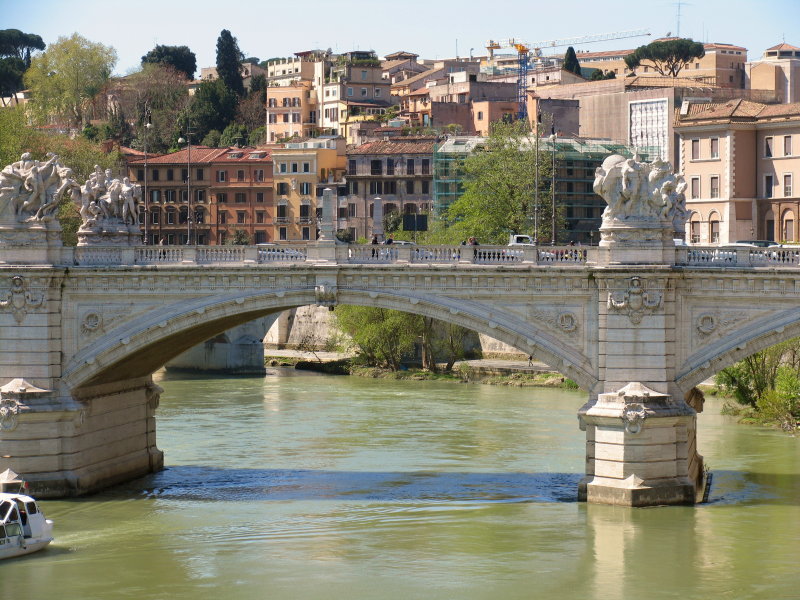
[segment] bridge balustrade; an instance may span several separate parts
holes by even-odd
[[[135,264],[174,264],[183,262],[183,248],[174,246],[147,246],[135,248]]]
[[[761,266],[776,267],[782,266],[787,267],[795,267],[800,266],[800,250],[792,249],[767,248],[730,247],[720,246],[690,246],[686,251],[685,258],[681,259],[681,252],[679,251],[677,263],[689,266],[726,267],[757,267]]]
[[[197,264],[242,263],[246,261],[246,246],[198,246],[196,249],[196,260]]]
[[[258,246],[257,263],[297,262],[305,262],[307,259],[307,247],[303,246],[294,246],[290,247],[286,246]]]

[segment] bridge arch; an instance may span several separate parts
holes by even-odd
[[[722,338],[711,347],[705,347],[689,357],[676,377],[679,387],[685,392],[722,370],[761,350],[796,337],[800,337],[800,309],[790,309],[780,313],[771,315],[745,325]]]
[[[188,349],[235,326],[275,312],[318,303],[314,289],[305,288],[240,293],[200,297],[188,302],[177,302],[159,307],[116,328],[77,351],[63,368],[62,379],[67,389],[74,390],[84,386],[108,383],[150,375],[168,361]],[[563,339],[536,323],[511,316],[487,318],[485,305],[459,299],[458,306],[447,298],[410,292],[396,292],[346,289],[338,292],[336,304],[367,306],[412,312],[462,326],[483,333],[537,357],[588,391],[595,390],[598,378],[590,359]]]

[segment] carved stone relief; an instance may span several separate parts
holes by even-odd
[[[629,317],[632,323],[638,325],[646,314],[653,314],[661,305],[664,295],[660,292],[652,290],[647,290],[643,287],[641,278],[637,277],[631,277],[629,281],[629,287],[624,291],[609,292],[607,305],[609,310],[626,313]]]
[[[11,288],[0,301],[0,309],[6,309],[11,311],[18,324],[22,323],[29,310],[41,307],[44,303],[44,298],[43,294],[36,292],[32,292],[27,289],[27,283],[22,276],[13,276],[11,279]]]
[[[19,405],[17,401],[13,399],[5,399],[0,402],[0,431],[13,431],[17,426],[17,416],[19,412]]]

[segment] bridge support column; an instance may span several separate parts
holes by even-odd
[[[580,414],[586,426],[587,475],[579,487],[579,498],[587,502],[631,506],[645,506],[675,504],[693,504],[702,487],[696,478],[702,478],[702,459],[695,452],[696,412],[681,399],[676,402],[667,394],[661,394],[635,381],[615,392],[600,394],[596,402]]]
[[[0,459],[0,470],[8,468],[23,474],[34,495],[44,498],[74,496],[92,492],[163,468],[163,453],[156,447],[155,414],[161,389],[148,377],[80,389],[72,396],[36,389],[5,389],[2,393],[4,404],[13,405],[14,420],[3,420],[4,427],[0,433],[4,455]]]

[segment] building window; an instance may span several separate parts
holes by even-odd
[[[169,189],[164,191],[164,198],[165,202],[172,203],[174,203],[176,198],[176,191],[173,189]]]
[[[166,212],[166,224],[170,225],[175,224],[175,212],[170,210]]]
[[[477,116],[477,120],[482,121],[483,119],[483,113],[482,111],[478,111]]]
[[[174,179],[174,173],[173,169],[167,169],[166,174],[166,179],[169,181],[173,181]]]
[[[217,181],[220,182],[225,182],[227,179],[227,172],[223,170],[219,170],[217,173]]]
[[[303,165],[303,172],[305,173],[309,173],[310,171],[310,163],[306,162],[304,162]]]
[[[204,223],[204,213],[201,209],[200,211],[196,211],[194,215],[195,223],[200,224]]]
[[[258,169],[254,171],[254,180],[257,182],[263,182],[264,180],[264,173],[263,169]]]
[[[218,192],[216,195],[217,202],[220,203],[226,203],[227,201],[227,193],[223,192]]]
[[[430,160],[428,159],[422,159],[422,166],[421,171],[422,175],[429,175],[430,173]]]
[[[422,190],[421,191],[422,194],[429,194],[429,188],[430,182],[427,180],[423,180],[421,183]]]
[[[784,180],[784,194],[783,192],[784,197],[792,197],[792,174],[784,174],[783,178]]]
[[[361,91],[361,95],[362,97],[366,97],[368,94],[368,89],[366,88],[361,88],[360,91]]]
[[[137,180],[139,181],[143,181],[144,179],[144,169],[137,169]]]
[[[414,181],[412,180],[406,180],[405,184],[406,186],[406,194],[411,195],[415,194],[414,193]]]
[[[346,92],[348,97],[352,97],[353,95],[353,88],[351,87],[347,87],[347,92]]]
[[[301,195],[310,195],[311,193],[311,183],[309,182],[301,182],[300,185],[300,191]]]
[[[700,158],[700,140],[695,139],[691,141],[691,159],[696,160]]]
[[[288,192],[288,184],[285,182],[279,182],[277,185],[277,190],[279,195],[286,195]]]
[[[692,177],[691,182],[691,198],[696,199],[700,197],[700,181],[699,177]]]
[[[255,234],[255,243],[257,244],[261,244],[266,243],[267,239],[265,231],[256,231]]]
[[[691,243],[698,244],[700,243],[700,221],[691,221],[690,227]]]
[[[263,211],[260,211],[256,212],[256,223],[259,224],[263,224],[265,221],[265,214]]]
[[[151,190],[150,195],[151,193],[151,199],[150,197],[151,202],[156,203],[160,202],[160,191],[158,190]]]
[[[381,181],[371,180],[369,183],[369,195],[383,194],[383,182]]]
[[[348,163],[348,175],[356,175],[357,168],[356,164],[357,166],[356,160],[349,160]]]
[[[285,163],[280,163],[279,168],[280,173],[286,173],[287,171],[287,164]]]
[[[764,157],[773,157],[773,137],[765,137],[764,150]]]
[[[159,224],[159,213],[158,211],[154,211],[152,212],[151,213],[151,224],[155,225]]]
[[[356,181],[350,181],[349,184],[350,189],[349,193],[353,195],[359,194],[358,193],[358,182]]]
[[[243,170],[237,170],[237,179],[240,183],[241,182],[245,181],[245,171]]]
[[[285,221],[287,218],[287,206],[286,204],[282,204],[277,206],[277,213],[276,218],[279,220]]]
[[[719,138],[711,138],[710,142],[711,150],[711,158],[719,158]]]
[[[407,159],[407,175],[411,175],[415,174],[415,159]]]
[[[764,194],[764,198],[769,198],[773,197],[773,190],[774,184],[773,179],[773,175],[765,175]]]
[[[245,224],[246,220],[246,212],[244,211],[237,211],[237,224]]]
[[[394,175],[394,159],[388,158],[387,157],[386,168],[386,174],[389,175]]]
[[[310,228],[308,227],[303,227],[301,231],[302,239],[302,240],[306,241],[310,240]]]
[[[279,230],[279,238],[281,241],[285,241],[288,239],[287,236],[287,228],[285,227],[280,227]]]
[[[262,192],[256,192],[256,202],[259,203],[263,203],[264,201],[264,193]]]
[[[361,79],[362,81],[366,81],[368,72],[365,70],[361,70]]]
[[[349,203],[348,206],[348,216],[349,218],[353,218],[357,217],[357,205],[354,203]]]
[[[227,213],[225,212],[220,212],[218,215],[218,223],[223,225],[227,223]]]
[[[199,189],[201,190],[196,190],[195,202],[202,203],[205,201],[205,190]]]
[[[711,243],[718,244],[720,240],[720,224],[719,220],[715,219],[710,221],[709,225],[710,229],[710,235],[711,239],[710,240]]]
[[[370,161],[371,167],[371,175],[381,175],[383,171],[382,166],[382,162],[380,159],[376,159]]]
[[[236,192],[235,195],[235,203],[246,203],[246,193],[242,192]]]
[[[791,156],[792,154],[792,136],[788,135],[784,137],[784,156]]]
[[[719,176],[711,176],[710,181],[710,198],[719,198]]]
[[[181,172],[181,179],[184,183],[185,182],[188,180],[188,169],[182,169]]]
[[[204,169],[196,169],[196,177],[197,181],[202,181],[204,178]]]
[[[153,169],[151,175],[152,173],[152,181],[159,181],[159,170],[157,169]]]

